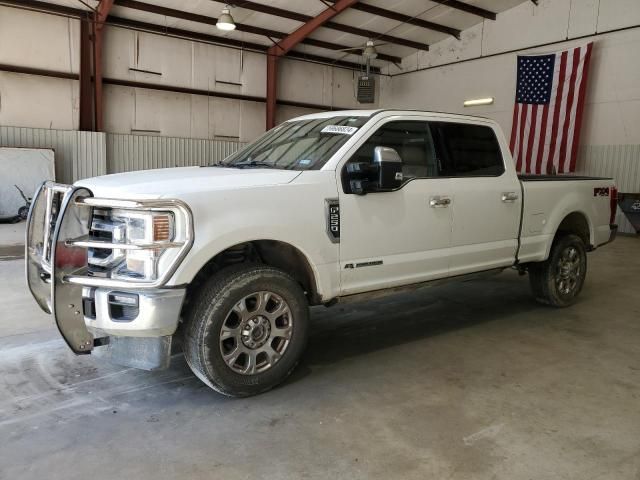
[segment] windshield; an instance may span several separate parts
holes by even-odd
[[[337,116],[328,118],[320,118],[287,122],[269,131],[252,143],[221,162],[221,166],[240,168],[272,168],[298,170],[320,169],[331,157],[369,118],[360,116]]]

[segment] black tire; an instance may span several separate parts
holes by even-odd
[[[574,303],[584,284],[587,270],[587,261],[585,244],[581,238],[572,234],[567,234],[558,237],[554,240],[549,257],[546,261],[529,265],[529,273],[531,289],[538,302],[556,307],[566,307]],[[572,251],[575,255],[575,262],[571,262],[571,266],[567,266],[568,259]]]
[[[307,300],[301,287],[292,277],[277,269],[261,265],[243,264],[222,269],[195,293],[185,319],[184,332],[184,352],[186,360],[195,375],[212,388],[222,394],[235,397],[246,397],[264,392],[284,381],[296,366],[306,346],[308,334],[309,312]],[[227,346],[221,338],[223,327],[229,331],[228,323],[239,302],[247,307],[248,315],[253,315],[245,302],[256,292],[272,293],[273,297],[284,301],[289,313],[278,320],[288,322],[288,341],[277,338],[271,340],[272,328],[267,326],[270,333],[265,341],[270,347],[272,342],[286,342],[282,355],[270,364],[265,371],[249,374],[238,372],[242,365],[227,365],[230,355],[223,357],[223,351]],[[249,347],[242,342],[252,340],[250,335],[239,340],[235,336],[233,340],[249,357]],[[266,316],[242,320],[238,315],[239,324],[233,331],[247,331],[240,326],[261,317],[266,321]]]
[[[28,216],[29,208],[30,207],[25,206],[21,206],[18,211],[18,215],[21,220],[26,220]]]

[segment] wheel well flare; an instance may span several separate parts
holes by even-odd
[[[234,245],[217,254],[204,265],[196,275],[189,288],[191,290],[204,282],[219,270],[227,266],[242,263],[261,263],[279,269],[293,277],[301,286],[305,292],[310,304],[319,304],[320,300],[313,270],[306,256],[297,248],[287,243],[274,240],[254,240]]]
[[[587,248],[591,248],[590,233],[590,229],[589,224],[585,215],[579,212],[572,212],[564,218],[558,227],[556,235],[556,238],[565,234],[574,234],[579,236],[583,241]]]

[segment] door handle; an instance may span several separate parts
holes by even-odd
[[[430,198],[430,200],[429,204],[431,208],[441,208],[448,207],[451,203],[451,198],[443,196],[434,196]]]
[[[502,201],[502,202],[509,203],[515,202],[519,197],[519,195],[515,192],[503,192],[501,197]]]

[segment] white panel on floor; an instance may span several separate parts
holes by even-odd
[[[22,207],[26,207],[27,203],[22,196],[23,193],[28,199],[32,197],[38,187],[44,180],[55,180],[54,150],[48,149],[14,148],[0,147],[0,186],[0,216],[4,217],[17,215]]]

